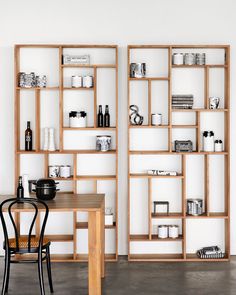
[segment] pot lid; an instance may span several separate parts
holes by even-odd
[[[36,186],[37,187],[44,187],[42,188],[49,187],[56,187],[56,182],[52,179],[39,179],[38,181],[37,179]]]

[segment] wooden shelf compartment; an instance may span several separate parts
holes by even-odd
[[[154,242],[176,242],[184,240],[181,234],[178,238],[168,238],[162,239],[164,238],[158,238],[158,236],[156,235],[151,235],[151,239],[149,239],[149,235],[147,234],[133,234],[129,236],[131,242],[149,242],[147,241]]]
[[[129,153],[132,154],[136,154],[153,155],[157,154],[164,155],[228,155],[228,152],[206,152],[202,151],[198,152],[197,151],[189,152],[179,152],[171,151],[173,152],[166,151],[148,150],[130,150]]]
[[[185,128],[196,129],[200,127],[197,125],[173,125],[170,127],[175,128],[184,129]]]
[[[77,222],[76,225],[76,229],[88,229],[88,222]],[[105,225],[105,229],[114,229],[116,228],[116,224],[117,223],[113,222],[113,225]]]
[[[139,262],[160,262],[172,262],[183,261],[184,257],[183,258],[183,254],[130,254],[128,258],[130,262],[134,261]]]
[[[178,218],[182,219],[186,217],[183,215],[185,214],[176,212],[172,212],[167,215],[166,213],[153,213],[151,214],[151,218],[156,219],[160,219],[158,218],[165,219],[180,219]]]
[[[165,175],[151,175],[143,173],[131,173],[130,176],[132,178],[173,178],[182,179],[185,177],[182,175],[174,175],[176,176],[170,175],[171,176]]]

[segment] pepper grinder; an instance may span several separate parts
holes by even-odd
[[[49,145],[48,150],[50,151],[54,151],[56,150],[55,146],[54,133],[54,128],[49,128]]]
[[[44,128],[44,143],[43,150],[47,151],[49,148],[49,128],[45,127],[47,128]]]

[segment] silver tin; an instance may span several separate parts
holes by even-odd
[[[83,79],[83,87],[88,88],[92,88],[93,86],[93,76],[84,76]]]
[[[65,166],[61,165],[63,166],[60,166],[60,177],[64,178],[68,178],[71,177],[71,166],[67,165]]]
[[[46,75],[41,75],[43,76],[36,76],[35,79],[35,85],[36,87],[45,88],[47,85],[47,79]]]
[[[49,167],[49,178],[56,178],[60,176],[60,166],[56,165],[52,165],[50,166]]]
[[[168,226],[166,225],[159,225],[158,228],[158,238],[165,239],[163,238],[168,238]]]
[[[196,64],[199,65],[205,65],[206,61],[206,54],[204,53],[196,53]]]
[[[96,149],[97,151],[106,152],[110,150],[111,150],[111,136],[107,135],[100,135],[102,136],[97,136],[96,139]]]
[[[187,65],[195,65],[196,63],[196,55],[193,53],[185,53],[184,58],[184,64]]]
[[[183,65],[184,63],[184,54],[182,53],[174,53],[172,56],[172,64],[175,65]]]
[[[188,199],[187,202],[187,214],[195,216],[198,216],[203,214],[203,199],[197,198],[195,199]]]
[[[83,77],[81,76],[72,76],[71,79],[71,87],[74,88],[78,88],[82,87],[83,83]]]
[[[177,225],[169,225],[168,228],[168,234],[169,238],[173,238],[174,239],[179,237],[179,226]]]
[[[133,78],[142,78],[146,76],[146,63],[131,63],[130,66],[130,77]]]

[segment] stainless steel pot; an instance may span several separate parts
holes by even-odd
[[[31,190],[34,192],[36,192],[36,197],[42,200],[51,200],[55,198],[57,190],[58,192],[59,190],[56,185],[59,183],[51,179],[39,179],[37,182],[33,183],[35,185],[35,189]]]

